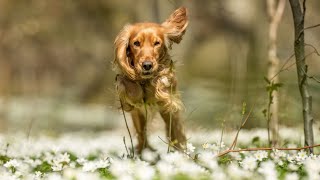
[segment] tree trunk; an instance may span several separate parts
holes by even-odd
[[[304,126],[305,144],[307,146],[311,146],[314,144],[313,131],[313,127],[312,129],[313,124],[312,107],[312,97],[309,92],[308,89],[307,72],[308,68],[305,62],[304,39],[304,18],[306,9],[305,4],[306,0],[303,1],[303,12],[301,6],[299,0],[289,0],[292,11],[294,23],[295,40],[294,41],[294,49],[295,53],[299,88],[302,99],[303,111]],[[312,148],[310,148],[310,153],[312,153]]]
[[[275,0],[267,0],[267,8],[270,21],[269,32],[269,42],[268,59],[269,63],[268,72],[268,79],[274,83],[274,84],[279,83],[279,78],[277,74],[279,70],[279,60],[277,56],[277,46],[276,42],[277,38],[277,30],[283,14],[286,2],[286,0],[280,0],[277,5]],[[277,91],[273,91],[272,94],[273,98],[273,102],[270,106],[270,113],[272,113],[272,115],[270,119],[271,139],[272,146],[277,146],[278,144],[278,133],[279,129],[278,124],[279,124],[278,120],[279,102],[279,92]]]

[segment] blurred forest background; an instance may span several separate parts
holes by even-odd
[[[247,103],[247,109],[254,105],[253,114],[246,127],[266,127],[266,121],[261,111],[267,107],[268,99],[264,77],[267,73],[268,61],[268,34],[269,24],[265,0],[247,0],[143,0],[59,0],[0,0],[0,132],[18,130],[35,132],[41,130],[56,132],[71,130],[103,130],[115,128],[124,124],[114,89],[114,81],[115,73],[110,69],[113,58],[113,42],[117,34],[125,24],[144,21],[163,22],[176,7],[185,6],[189,9],[190,23],[182,43],[173,47],[172,55],[178,66],[179,85],[186,108],[183,114],[189,126],[200,128],[220,128],[223,121],[228,128],[239,127],[243,102]],[[279,120],[281,125],[293,126],[303,124],[300,96],[297,83],[296,67],[292,66],[279,75],[280,81],[284,86],[280,88],[280,101]],[[293,23],[291,10],[288,2],[278,30],[278,54],[281,65],[293,54]],[[306,27],[320,22],[320,0],[307,0]],[[313,107],[315,122],[319,123],[320,113],[320,84],[310,79],[309,83],[314,102]],[[320,50],[320,28],[306,30],[305,37],[307,43]],[[309,74],[320,77],[320,57],[312,53],[307,59]],[[314,50],[310,47],[306,47],[306,55]],[[293,57],[288,64],[296,62]]]

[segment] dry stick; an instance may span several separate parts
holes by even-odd
[[[172,146],[185,154],[190,158],[193,160],[197,160],[189,154],[184,151],[182,151],[184,150],[174,145],[174,143],[170,141],[168,142],[167,142],[164,140],[159,136],[158,137],[159,139],[166,144],[169,144],[167,145]]]
[[[318,83],[320,83],[320,80],[313,76],[309,76],[305,70],[302,68],[301,69],[305,75],[309,78],[314,80]],[[306,71],[308,69],[308,66],[306,66]]]
[[[188,115],[185,119],[184,121],[190,120],[189,119],[193,113],[194,112],[199,108],[197,107],[193,109]]]
[[[309,46],[313,48],[314,49],[313,53],[316,53],[319,57],[320,55],[320,54],[316,48],[311,44],[305,43],[305,46]]]
[[[287,70],[296,64],[296,62],[293,63],[289,65],[289,66],[284,69],[281,70],[283,71]],[[304,59],[311,55],[315,53],[317,54],[319,52],[314,51],[310,53],[305,56]],[[300,62],[299,60],[298,62]],[[301,59],[301,61],[302,61],[302,60]]]
[[[220,153],[222,142],[223,137],[224,133],[225,125],[225,117],[222,123],[222,127],[220,140],[219,145],[220,143],[219,148],[219,153]]]
[[[118,99],[120,100],[121,107],[125,122],[128,133],[130,138],[132,150],[132,152],[131,150],[132,154],[131,158],[134,158],[134,151],[133,142],[130,130],[128,126],[128,125],[125,113],[123,108],[123,104],[121,100],[122,99]]]
[[[294,54],[293,54],[288,58],[287,59],[283,65],[280,69],[278,73],[274,74],[276,75],[269,80],[272,80],[282,72],[287,70],[292,67],[292,66],[296,64],[296,62],[295,62],[291,64],[285,68],[285,67],[288,63],[290,60],[290,59],[294,57]],[[309,46],[313,48],[315,50],[305,56],[305,58],[306,58],[311,55],[315,53],[316,54],[319,56],[320,56],[320,53],[319,52],[313,45],[305,43],[305,46]]]
[[[172,131],[171,133],[172,129],[172,113],[173,112],[169,111],[169,142],[173,142],[172,141]],[[171,95],[170,99],[172,105],[172,83],[170,86],[170,97]],[[171,152],[170,151],[170,148],[171,144],[169,143],[168,144],[167,153]]]
[[[144,101],[145,115],[145,123],[143,131],[144,134],[142,135],[144,136],[143,149],[145,148],[146,144],[146,137],[147,139],[146,130],[147,126],[148,114],[146,102]]]
[[[224,151],[216,156],[216,157],[220,157],[232,152],[236,152],[251,151],[268,150],[268,151],[271,150],[302,150],[316,147],[320,147],[320,144],[316,144],[318,145],[308,146],[306,146],[298,148],[249,148],[245,149],[233,150],[229,150],[231,149]]]
[[[123,143],[124,143],[127,154],[129,154],[129,152],[126,144],[125,137],[124,135],[123,138]]]
[[[254,106],[252,106],[249,112],[241,126],[239,128],[237,132],[234,140],[232,144],[229,149],[230,150],[234,149],[236,145],[239,134],[241,130],[244,126],[249,118],[252,112]]]
[[[287,67],[285,69],[285,67],[291,59],[292,58],[294,57],[294,53],[292,53],[292,55],[288,58],[287,58],[285,62],[280,69],[279,72],[274,75],[270,80],[272,80],[282,72],[287,70],[291,67],[297,63],[295,62],[291,64]],[[320,55],[319,51],[313,46],[313,45],[305,43],[305,46],[309,46],[313,48],[315,50],[304,57],[306,58],[310,55],[314,53],[316,53],[319,57]]]

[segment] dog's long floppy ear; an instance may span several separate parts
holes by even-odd
[[[136,78],[136,74],[132,66],[130,66],[130,60],[128,56],[129,54],[129,40],[132,27],[131,25],[126,25],[120,32],[116,38],[114,44],[115,48],[114,63],[113,61],[114,66],[117,66],[125,75],[134,80]]]
[[[167,38],[169,41],[169,48],[171,48],[172,43],[180,43],[188,25],[187,9],[184,7],[180,7],[180,8],[174,11],[166,21],[162,23],[162,25],[164,28],[165,34]]]

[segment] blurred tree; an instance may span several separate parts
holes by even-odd
[[[282,17],[285,8],[286,0],[279,0],[278,2],[275,0],[267,0],[267,10],[269,17],[269,45],[268,58],[269,64],[267,77],[272,84],[276,84],[279,83],[278,70],[279,72],[279,59],[277,56],[277,35],[278,27]],[[268,115],[268,128],[270,125],[271,131],[271,142],[272,146],[277,146],[278,142],[278,123],[279,115],[278,113],[279,109],[279,91],[274,89],[271,93],[270,105]]]
[[[307,71],[308,73],[308,67],[306,64],[305,59],[304,26],[305,17],[306,11],[306,0],[303,1],[303,6],[301,7],[299,0],[289,0],[292,11],[294,23],[294,47],[296,62],[297,71],[298,79],[298,85],[300,92],[302,100],[302,107],[304,124],[305,146],[311,146],[314,144],[313,127],[312,102],[312,96],[310,95],[307,78],[308,79]],[[310,153],[312,153],[314,149],[310,148]]]

